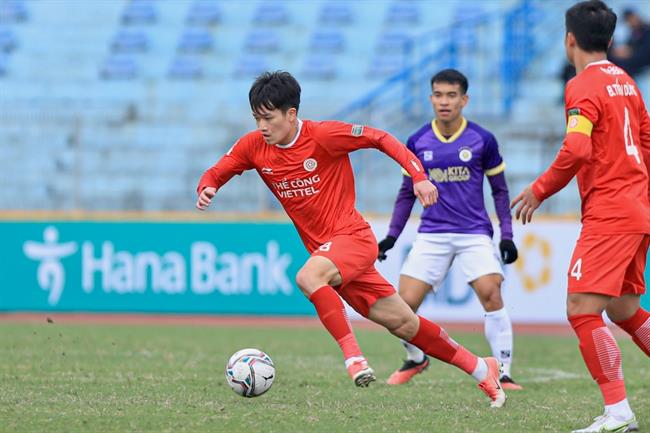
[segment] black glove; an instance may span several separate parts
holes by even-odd
[[[516,247],[513,241],[509,239],[504,239],[500,241],[499,247],[501,255],[502,260],[504,264],[510,264],[514,262],[518,257],[518,252]]]
[[[396,238],[392,236],[387,236],[386,238],[379,242],[378,246],[379,248],[378,256],[378,260],[381,261],[385,260],[387,258],[386,251],[390,250],[394,245],[396,241]]]

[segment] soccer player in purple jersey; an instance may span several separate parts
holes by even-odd
[[[483,192],[483,177],[488,176],[501,229],[501,241],[499,246],[503,263],[508,264],[517,260],[517,250],[512,238],[512,228],[508,191],[504,174],[505,164],[499,152],[496,139],[491,133],[463,117],[462,110],[468,102],[468,81],[461,72],[446,68],[431,78],[432,94],[430,98],[436,117],[430,124],[426,124],[408,139],[407,146],[420,160],[440,192],[438,204],[424,210],[416,239],[401,271],[398,292],[414,311],[418,309],[427,293],[440,287],[453,261],[460,267],[467,281],[475,291],[485,311],[485,334],[494,355],[504,366],[501,381],[503,388],[517,390],[523,388],[512,380],[510,371],[513,348],[512,325],[501,296],[502,268],[492,243],[493,229],[485,207]],[[384,260],[405,226],[416,198],[412,193],[412,179],[406,173],[396,201],[388,234],[379,244],[379,261]],[[403,384],[429,366],[429,359],[420,349],[403,341],[408,356],[402,367],[393,373],[388,380],[388,384]]]

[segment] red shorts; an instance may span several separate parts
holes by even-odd
[[[581,236],[577,241],[570,264],[568,275],[568,293],[593,293],[616,297],[628,294],[644,294],[646,290],[644,276],[648,247],[650,243],[650,235],[642,234],[618,234],[614,235],[591,235]]]
[[[356,311],[366,318],[371,307],[378,299],[396,294],[395,288],[375,269],[374,264],[378,254],[378,247],[375,236],[371,230],[367,229],[348,235],[341,235],[335,236],[312,253],[312,256],[324,256],[333,262],[341,275],[342,284],[334,288],[345,301]]]

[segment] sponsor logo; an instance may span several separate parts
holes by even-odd
[[[426,161],[432,161],[433,159],[433,152],[429,150],[430,151],[424,151],[423,154],[423,160]]]
[[[49,291],[48,302],[51,305],[57,305],[65,286],[65,270],[60,260],[75,253],[78,247],[76,242],[58,243],[59,237],[59,232],[54,226],[48,226],[43,233],[44,242],[26,241],[23,246],[24,253],[28,258],[40,261],[37,271],[37,280],[40,287],[44,290]]]
[[[311,172],[313,171],[317,168],[317,164],[318,165],[316,160],[312,158],[308,158],[303,162],[303,166],[305,170]]]
[[[357,137],[361,136],[363,133],[364,126],[356,124],[352,126],[351,131],[351,135]]]
[[[467,162],[471,160],[472,156],[472,152],[470,148],[466,147],[463,147],[459,149],[459,159],[464,162]]]
[[[535,292],[548,285],[551,281],[551,244],[548,240],[530,233],[523,237],[519,250],[519,258],[514,262],[514,266],[520,276],[523,288],[527,292]],[[530,268],[536,268],[531,270]]]
[[[452,166],[445,169],[434,168],[429,170],[429,177],[434,181],[438,183],[453,182],[461,182],[468,181],[471,177],[469,168],[465,166]]]

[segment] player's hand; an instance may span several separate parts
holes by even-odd
[[[387,257],[386,252],[394,247],[395,241],[396,243],[396,238],[392,236],[386,236],[386,238],[379,242],[378,247],[379,247],[378,258],[380,262],[386,259]]]
[[[436,203],[438,198],[438,191],[436,187],[428,180],[425,180],[415,183],[413,187],[415,196],[417,197],[424,208],[426,208]]]
[[[207,209],[210,204],[212,199],[216,194],[217,189],[213,187],[206,187],[201,192],[197,201],[196,206],[199,210],[203,210]]]
[[[532,188],[529,184],[511,203],[510,208],[517,207],[515,213],[515,219],[520,219],[524,225],[531,222],[533,214],[540,205],[541,201],[537,199],[532,190]]]
[[[518,252],[515,244],[512,240],[508,239],[502,239],[500,242],[499,247],[501,255],[502,260],[504,264],[510,264],[517,260],[518,256]]]

